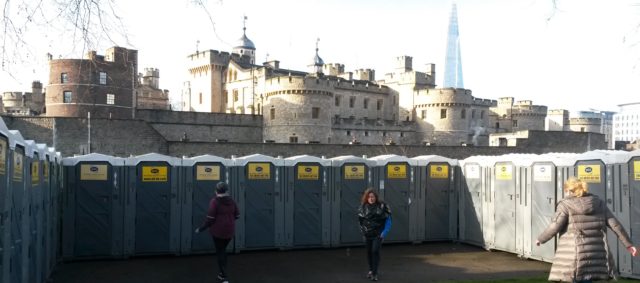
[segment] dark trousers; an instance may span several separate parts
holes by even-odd
[[[214,242],[216,250],[217,260],[219,272],[219,274],[226,278],[227,276],[226,270],[227,264],[227,253],[226,249],[231,239],[223,239],[215,237],[213,237]]]
[[[378,268],[380,260],[380,251],[382,240],[379,236],[374,238],[366,238],[367,257],[369,268],[373,275],[378,275]]]

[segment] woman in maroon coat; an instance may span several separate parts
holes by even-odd
[[[218,279],[223,282],[227,281],[227,272],[226,274],[227,258],[226,247],[234,236],[235,228],[235,222],[239,215],[239,211],[236,204],[229,195],[228,185],[223,182],[219,182],[216,186],[216,196],[211,199],[207,215],[203,224],[195,230],[195,233],[199,233],[207,228],[212,236],[215,245],[219,270]]]

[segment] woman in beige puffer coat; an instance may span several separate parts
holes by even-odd
[[[579,179],[571,178],[565,182],[564,187],[566,197],[557,204],[556,213],[547,229],[537,237],[536,245],[550,241],[558,232],[560,236],[549,276],[549,281],[577,282],[591,282],[591,280],[608,280],[615,277],[616,269],[606,239],[607,227],[611,228],[622,243],[632,255],[636,256],[637,252],[625,230],[607,207],[605,202],[596,196],[588,193],[587,184]]]

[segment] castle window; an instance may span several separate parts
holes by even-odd
[[[404,137],[404,132],[400,132],[400,137]]]
[[[72,101],[72,92],[70,91],[64,91],[63,94],[63,103],[71,103]]]
[[[517,120],[513,120],[512,123],[513,123],[512,126],[514,127],[518,127],[518,121]]]
[[[115,104],[115,95],[113,94],[107,94],[106,97],[106,102],[108,105],[112,105]]]
[[[369,132],[367,131],[365,131],[364,134],[365,136],[369,136]]]
[[[364,109],[368,109],[369,99],[365,98],[363,102],[363,105]]]
[[[423,120],[427,118],[427,110],[422,110],[421,113],[421,117]]]
[[[336,107],[340,106],[341,96],[335,96],[335,106],[338,106]]]
[[[382,134],[383,137],[386,137],[387,135],[386,131],[383,131]]]
[[[320,108],[318,107],[313,107],[312,110],[312,118],[314,119],[318,119],[319,115]]]
[[[495,124],[495,128],[498,129],[500,128],[500,126],[499,122],[496,122]]]
[[[356,97],[352,96],[350,97],[349,106],[350,108],[354,108],[355,103],[356,99]]]
[[[296,136],[290,136],[289,139],[289,143],[298,143],[298,137]]]
[[[349,136],[351,136],[351,132],[350,131],[346,131],[346,135]]]
[[[447,117],[447,109],[441,109],[441,119],[446,119]]]
[[[462,109],[461,112],[461,119],[466,119],[466,109]]]
[[[585,127],[581,127],[581,131],[580,129],[581,132],[585,132]]]
[[[472,109],[471,116],[472,119],[475,119],[476,110],[474,109]]]
[[[237,71],[234,70],[233,75],[233,80],[236,81],[237,79]]]
[[[271,108],[270,111],[270,119],[273,120],[275,119],[276,113],[275,108]]]
[[[68,74],[66,73],[61,73],[61,83],[68,83]]]
[[[108,84],[107,83],[107,73],[105,72],[100,72],[99,75],[99,84],[104,85]]]
[[[202,103],[203,99],[201,91],[199,94],[199,104],[202,104],[203,102]]]
[[[383,105],[383,101],[382,99],[378,99],[377,102],[377,110],[379,111],[381,110]]]
[[[239,100],[238,90],[236,89],[234,89],[233,92],[233,101],[236,102]]]
[[[484,113],[485,113],[483,109],[480,113],[480,119],[483,119],[484,117]]]

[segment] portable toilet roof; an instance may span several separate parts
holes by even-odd
[[[318,163],[326,167],[331,166],[331,160],[323,158],[319,158],[314,156],[306,155],[297,155],[299,156],[294,156],[286,158],[285,158],[284,162],[285,166],[294,165],[298,163],[306,162],[313,163]]]
[[[267,161],[272,163],[277,166],[281,166],[284,165],[284,160],[280,158],[275,158],[270,156],[259,154],[255,154],[251,155],[240,157],[233,158],[235,166],[244,166],[251,162],[263,162]]]
[[[347,155],[343,156],[340,156],[329,159],[331,160],[331,166],[335,167],[339,167],[345,164],[346,163],[364,163],[369,166],[375,166],[376,162],[372,160],[354,156],[352,155]]]
[[[46,144],[42,144],[36,144],[36,147],[38,151],[40,156],[40,160],[46,160],[46,156],[48,155],[48,152]]]
[[[187,158],[183,158],[182,161],[182,166],[192,166],[199,162],[217,162],[222,164],[227,167],[232,166],[234,165],[234,161],[230,159],[223,158],[218,156],[211,155],[205,154],[207,155],[203,155]]]
[[[116,157],[102,154],[95,153],[91,153],[91,154],[76,156],[62,159],[62,164],[65,166],[74,166],[81,162],[86,162],[105,161],[109,163],[114,166],[121,166],[125,165],[125,158]]]
[[[169,163],[169,165],[174,166],[179,166],[181,163],[181,159],[179,158],[169,156],[155,153],[148,153],[150,154],[146,154],[127,158],[125,162],[125,165],[130,166],[134,166],[140,163],[140,162],[151,161],[163,161]]]
[[[626,163],[630,158],[629,152],[623,151],[614,151],[594,150],[596,151],[591,151],[578,155],[577,160],[587,160],[598,159],[602,160],[606,164],[617,164]]]
[[[497,156],[487,156],[479,155],[477,156],[471,156],[465,159],[460,161],[460,165],[463,166],[467,164],[468,163],[477,163],[481,165],[482,166],[492,166],[495,164]]]
[[[539,155],[535,154],[523,154],[511,153],[513,154],[509,154],[498,156],[496,158],[496,162],[512,162],[514,165],[519,166],[530,166],[535,162],[539,160]]]
[[[417,156],[410,159],[416,160],[418,166],[425,166],[432,162],[440,162],[447,163],[452,166],[456,166],[459,165],[459,161],[455,159],[452,159],[444,157],[437,155],[420,155],[422,156]]]
[[[375,161],[377,166],[382,166],[387,164],[391,162],[405,162],[409,164],[411,166],[415,166],[417,165],[417,161],[406,157],[393,154],[389,154],[387,155],[381,155],[369,158],[370,160]]]
[[[18,145],[25,147],[25,152],[26,150],[26,144],[24,139],[19,131],[15,130],[9,130],[9,133],[12,137],[11,141],[10,146],[12,149],[15,149],[15,146]]]
[[[31,140],[25,140],[25,145],[26,151],[25,155],[29,157],[33,158],[34,154],[34,153],[39,152],[36,145],[35,141]]]

